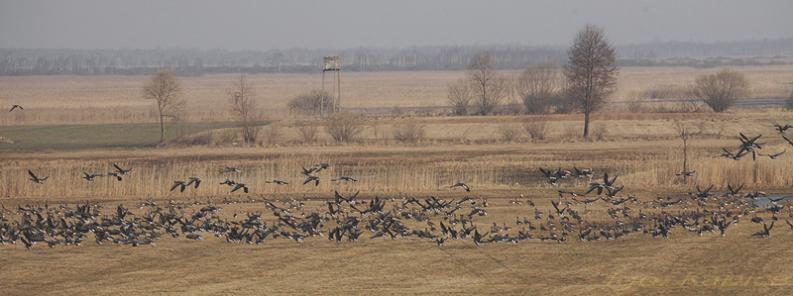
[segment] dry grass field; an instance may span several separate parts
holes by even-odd
[[[119,122],[153,122],[156,118],[151,102],[141,99],[141,89],[148,76],[5,76],[0,79],[0,103],[6,105],[13,101],[37,112],[6,114],[0,115],[0,125],[104,123]],[[464,76],[464,72],[399,72],[345,73],[342,79],[343,105],[348,108],[381,108],[442,106],[447,105],[446,94],[448,83]],[[262,116],[272,119],[284,118],[287,101],[300,93],[320,88],[320,73],[314,74],[273,74],[251,75],[249,78],[257,93],[257,99],[262,107]],[[229,116],[227,108],[217,108],[225,105],[227,98],[226,91],[236,75],[207,75],[199,77],[182,77],[184,96],[189,102],[186,121],[226,121]],[[630,101],[643,91],[655,86],[684,86],[694,81],[698,75],[714,72],[719,69],[699,69],[680,67],[627,67],[620,70],[618,90],[611,101]],[[751,85],[752,97],[785,96],[791,92],[789,83],[793,78],[793,66],[736,67],[732,69],[745,74]],[[515,79],[519,72],[504,72]],[[518,100],[510,97],[509,102]]]
[[[153,114],[149,103],[140,99],[139,90],[145,77],[0,77],[0,105],[12,98],[26,106],[25,113],[0,114],[0,136],[11,134],[20,144],[0,144],[0,201],[7,215],[26,205],[50,207],[90,202],[102,205],[108,215],[122,203],[138,217],[144,217],[142,201],[183,203],[186,214],[210,203],[220,206],[219,215],[228,219],[259,211],[268,223],[276,220],[262,199],[285,205],[288,198],[304,202],[306,209],[323,209],[335,192],[361,191],[361,200],[435,196],[449,200],[468,196],[489,201],[487,216],[474,218],[482,233],[494,223],[512,226],[511,235],[517,232],[516,218],[552,212],[551,201],[559,200],[557,190],[585,192],[589,179],[564,179],[558,187],[547,183],[537,168],[592,168],[597,178],[607,172],[626,186],[621,196],[637,196],[638,202],[630,205],[633,219],[649,213],[674,215],[701,210],[721,213],[725,207],[698,204],[689,194],[698,185],[725,192],[727,185],[745,184],[744,192],[763,191],[771,195],[790,195],[793,184],[793,150],[774,129],[772,123],[793,123],[793,113],[767,109],[736,110],[726,113],[657,113],[603,112],[594,115],[593,141],[580,141],[581,115],[428,117],[414,116],[371,116],[364,119],[358,141],[338,145],[325,131],[326,121],[285,118],[283,110],[290,97],[319,85],[319,75],[251,75],[270,123],[259,128],[260,142],[249,146],[232,144],[236,128],[226,120],[224,90],[232,76],[183,77],[190,115],[180,133],[169,134],[169,144],[159,148],[150,144],[154,131],[131,128],[115,130],[112,123],[132,123],[151,129]],[[333,243],[321,236],[297,243],[285,238],[271,239],[260,245],[234,244],[206,233],[200,242],[166,237],[146,246],[94,244],[92,237],[81,245],[48,247],[43,242],[28,250],[20,243],[0,246],[0,295],[122,294],[141,295],[162,294],[223,295],[319,294],[324,295],[418,294],[697,295],[790,295],[793,233],[785,223],[793,214],[785,207],[770,238],[752,237],[763,225],[749,221],[756,215],[770,221],[774,215],[763,209],[736,210],[741,219],[722,238],[717,231],[699,234],[677,226],[667,240],[638,232],[614,240],[578,241],[578,228],[564,242],[531,240],[518,243],[490,243],[477,246],[469,239],[451,240],[441,246],[417,237],[370,239],[367,231],[358,242]],[[345,73],[345,106],[360,108],[422,107],[445,104],[445,84],[461,76],[462,72]],[[613,101],[627,100],[648,85],[684,84],[706,70],[679,68],[626,68],[621,71],[619,91]],[[793,66],[736,68],[751,80],[755,97],[780,96],[790,92],[784,82],[793,80]],[[780,157],[732,160],[720,156],[722,148],[736,149],[739,131],[751,136],[762,134],[762,153],[789,151]],[[605,212],[621,207],[598,201],[588,205],[564,198],[591,223],[617,225],[624,221],[610,218]],[[682,168],[682,143],[677,136],[682,125],[695,134],[689,142],[689,165],[697,173],[686,185],[676,175]],[[109,173],[112,162],[134,170],[121,181],[103,176],[90,183],[80,178],[83,172]],[[323,179],[319,186],[302,185],[301,169],[325,161],[333,166],[317,174]],[[420,126],[424,135],[414,143],[395,140],[395,131],[410,124]],[[199,175],[204,181],[200,188],[183,192],[169,191],[173,181]],[[249,185],[250,193],[231,192],[219,183],[228,177]],[[687,200],[682,206],[663,208],[650,206],[660,198]],[[300,134],[301,125],[318,126],[317,138],[307,142]],[[531,138],[524,128],[542,123],[543,139]],[[28,169],[50,178],[40,185],[28,181]],[[448,186],[462,180],[472,187],[470,194]],[[331,182],[332,177],[357,176],[358,182]],[[265,182],[275,178],[287,179],[291,184],[278,186]],[[220,173],[226,165],[242,168],[242,173]],[[57,132],[32,132],[38,128]]]

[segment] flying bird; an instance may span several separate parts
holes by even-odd
[[[42,177],[37,176],[37,175],[30,170],[28,170],[28,174],[30,175],[30,180],[35,183],[37,184],[41,184],[46,180],[48,179],[48,176]]]
[[[470,187],[466,184],[462,182],[458,182],[454,184],[449,187],[453,189],[454,188],[459,187],[463,188],[466,192],[470,192],[471,191]]]
[[[95,180],[93,179],[100,176],[102,176],[102,174],[96,173],[90,173],[84,172],[84,175],[80,178],[82,178],[90,182]]]
[[[15,104],[10,108],[9,112],[11,112],[17,109],[21,110],[25,110],[24,109],[21,105]]]
[[[272,179],[274,180],[266,181],[264,182],[269,184],[271,183],[279,185],[286,185],[290,183],[284,180],[278,179]]]
[[[125,169],[123,168],[118,165],[119,164],[113,163],[112,165],[115,169],[118,174],[121,175],[126,175],[130,173],[132,169],[133,168]]]

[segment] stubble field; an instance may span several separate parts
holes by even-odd
[[[190,135],[210,132],[221,138],[235,130],[228,123],[187,128],[166,147],[153,147],[142,140],[107,147],[99,139],[83,146],[64,148],[62,135],[28,137],[20,132],[13,136],[21,144],[0,144],[0,200],[7,215],[26,205],[54,207],[59,204],[98,203],[109,213],[122,203],[142,218],[138,204],[147,200],[190,204],[193,211],[209,203],[217,205],[223,218],[260,211],[267,222],[276,220],[262,200],[303,200],[307,209],[322,209],[337,190],[345,194],[360,190],[362,200],[436,196],[448,200],[466,197],[489,200],[488,215],[474,220],[482,233],[494,223],[512,226],[511,236],[521,227],[515,220],[553,211],[551,201],[564,200],[593,223],[618,223],[604,213],[618,207],[601,200],[588,205],[558,195],[557,190],[585,192],[590,179],[565,179],[557,186],[548,184],[537,168],[593,168],[597,180],[604,172],[616,177],[625,188],[621,196],[637,196],[638,202],[629,206],[636,218],[643,212],[677,215],[700,208],[688,192],[712,185],[721,194],[728,185],[745,184],[744,192],[764,191],[770,195],[788,195],[793,184],[793,156],[734,160],[721,157],[721,148],[736,149],[738,132],[762,136],[763,154],[793,149],[775,132],[772,123],[793,123],[793,114],[776,110],[736,110],[726,114],[604,112],[595,116],[596,140],[587,143],[578,139],[581,115],[454,117],[380,116],[367,118],[359,143],[335,144],[319,122],[318,139],[306,143],[298,131],[303,121],[280,116],[290,97],[319,85],[319,75],[252,75],[264,109],[262,135],[278,135],[251,148],[220,141],[198,145],[187,144]],[[19,243],[0,247],[0,291],[7,295],[42,294],[189,294],[193,295],[274,294],[625,294],[757,294],[786,295],[793,284],[791,264],[793,233],[784,222],[791,214],[784,208],[770,238],[752,237],[763,225],[749,221],[755,215],[771,220],[772,214],[764,209],[739,209],[741,219],[722,236],[717,232],[699,234],[676,227],[668,240],[639,231],[614,240],[578,241],[578,227],[566,241],[537,240],[476,245],[469,239],[451,240],[442,245],[417,237],[369,239],[369,232],[356,242],[331,243],[324,236],[297,243],[285,238],[272,239],[258,245],[232,244],[208,234],[200,242],[168,237],[146,246],[96,244],[89,238],[80,246],[48,246],[40,243],[29,250]],[[26,113],[0,116],[0,132],[41,125],[131,123],[152,122],[150,103],[137,98],[144,77],[52,77],[0,77],[0,99],[20,98]],[[399,73],[349,73],[343,80],[346,106],[362,108],[423,107],[445,104],[445,83],[464,75],[460,72],[407,72]],[[229,75],[184,78],[186,96],[191,101],[189,122],[227,119],[222,104]],[[614,100],[626,100],[647,85],[686,83],[705,70],[678,68],[628,68],[621,71],[620,90]],[[793,70],[789,67],[738,68],[748,74],[758,97],[785,95]],[[682,143],[677,137],[679,125],[697,133],[690,142],[689,163],[697,174],[685,184],[675,174],[682,169]],[[80,178],[82,172],[109,172],[113,162],[134,169],[122,182],[105,176],[90,183]],[[393,140],[394,130],[409,124],[421,125],[426,135],[414,144]],[[302,185],[301,169],[323,161],[333,165],[319,174],[320,186]],[[182,193],[169,191],[173,181],[199,175],[205,182],[200,188]],[[251,191],[246,194],[218,184],[228,177],[247,184]],[[530,138],[524,128],[535,122],[545,122],[543,139]],[[659,198],[687,200],[686,205],[660,209],[651,205]],[[43,184],[28,182],[27,169],[50,178]],[[448,187],[459,180],[472,187],[471,193]],[[345,175],[357,177],[357,182],[334,182],[330,179]],[[239,174],[220,173],[226,165],[242,168]],[[287,179],[291,184],[278,186],[265,182],[274,178]],[[503,135],[508,129],[516,130],[514,138]],[[149,141],[151,131],[136,137]],[[726,211],[710,205],[708,211]],[[533,223],[547,223],[546,216]]]

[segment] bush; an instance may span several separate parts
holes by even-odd
[[[793,110],[793,93],[792,91],[789,97],[786,101],[786,109],[790,111],[791,110]]]
[[[288,106],[291,113],[306,115],[320,115],[323,110],[326,113],[330,113],[334,112],[333,107],[333,98],[329,93],[318,90],[314,90],[307,93],[299,95],[289,101]]]
[[[732,107],[737,99],[747,96],[749,92],[749,83],[743,74],[727,70],[723,70],[718,73],[700,76],[696,81],[692,89],[692,96],[702,100],[716,112],[723,112]]]
[[[523,125],[525,131],[528,137],[533,140],[545,140],[547,131],[547,126],[546,122],[542,121],[537,121],[535,122],[528,122]]]
[[[451,83],[447,86],[448,90],[447,99],[452,108],[452,113],[459,116],[463,115],[467,115],[469,111],[469,106],[471,102],[472,98],[471,88],[469,86],[467,80],[461,79]]]
[[[598,125],[593,125],[591,126],[590,135],[590,139],[594,140],[595,141],[605,141],[606,139],[606,129],[604,125],[596,124]]]
[[[682,99],[690,97],[691,91],[689,87],[681,85],[665,84],[651,86],[643,92],[642,96],[651,99]]]
[[[336,113],[326,119],[327,126],[326,127],[328,134],[337,142],[343,143],[356,141],[363,130],[364,124],[364,117],[358,114],[346,113]]]
[[[509,124],[504,124],[498,128],[498,133],[503,141],[507,142],[511,142],[515,140],[517,137],[519,133],[518,129],[513,125]]]
[[[410,143],[415,143],[419,142],[424,139],[425,135],[425,130],[423,125],[413,123],[409,123],[394,127],[393,136],[394,140],[399,142]]]
[[[305,143],[312,143],[316,141],[317,134],[318,132],[318,127],[315,125],[309,124],[305,124],[298,127],[298,130],[302,140]]]
[[[283,135],[280,126],[276,124],[271,124],[266,127],[262,129],[263,136],[259,144],[263,146],[274,146],[280,144]],[[256,130],[253,134],[257,134],[260,130]]]

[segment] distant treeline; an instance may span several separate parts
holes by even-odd
[[[342,58],[344,71],[454,70],[465,69],[474,54],[485,51],[489,51],[499,69],[520,69],[532,64],[552,63],[559,64],[566,60],[566,48],[562,46],[542,47],[519,45],[477,45],[472,46],[429,46],[398,48],[305,49],[292,49],[257,51],[242,51],[183,49],[0,49],[0,75],[55,75],[59,74],[100,75],[110,74],[125,75],[150,74],[161,68],[170,68],[181,75],[199,75],[213,73],[277,73],[316,72],[321,68],[322,56],[339,54]],[[676,42],[653,43],[617,46],[619,64],[626,66],[679,66],[712,67],[735,65],[757,65],[790,63],[793,53],[793,39],[712,43]]]

